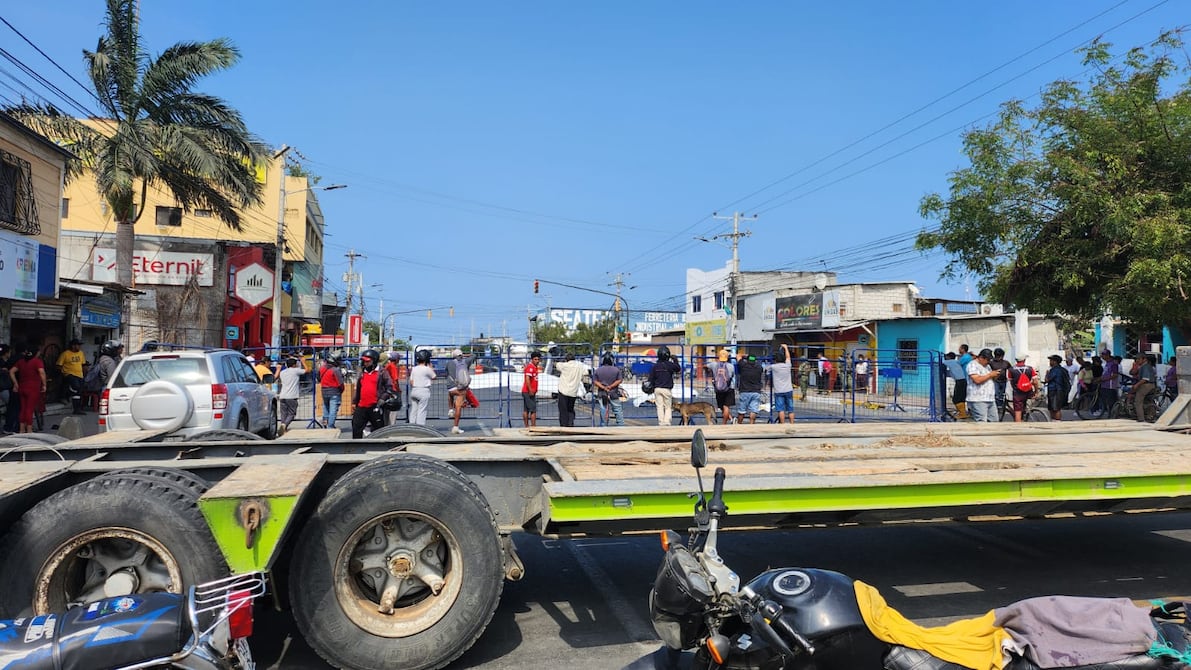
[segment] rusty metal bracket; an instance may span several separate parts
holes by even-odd
[[[256,541],[258,532],[268,515],[268,508],[265,501],[254,498],[243,500],[239,506],[238,513],[240,525],[245,529],[245,548],[252,548]]]

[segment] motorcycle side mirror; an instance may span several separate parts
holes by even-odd
[[[707,464],[707,449],[705,437],[702,429],[696,429],[691,440],[691,466],[697,469],[704,468]]]

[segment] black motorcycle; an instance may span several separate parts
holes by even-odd
[[[229,577],[194,586],[186,595],[160,592],[115,596],[75,607],[66,612],[0,621],[0,668],[27,670],[127,670],[155,668],[182,668],[192,670],[255,670],[247,639],[253,631],[253,600],[265,592],[265,576],[259,572]]]
[[[934,657],[928,652],[883,642],[870,631],[859,609],[853,579],[837,572],[812,568],[783,568],[767,570],[744,585],[717,553],[718,527],[728,510],[723,498],[725,469],[716,468],[711,499],[705,497],[700,471],[707,463],[707,449],[701,429],[692,437],[691,462],[696,469],[699,487],[690,542],[684,546],[678,533],[665,530],[661,540],[666,552],[648,599],[655,632],[671,652],[657,656],[655,664],[678,668],[677,651],[694,649],[694,670],[966,670],[963,666]],[[1068,670],[1172,670],[1190,667],[1176,658],[1139,655],[1115,662],[1072,667]],[[1183,658],[1191,658],[1188,648],[1191,632],[1183,622],[1167,620],[1166,613],[1155,612],[1153,621],[1162,638]],[[1005,670],[1040,670],[1030,659],[1014,656]]]

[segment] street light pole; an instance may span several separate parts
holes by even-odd
[[[281,341],[281,308],[282,278],[285,244],[285,224],[286,202],[287,195],[315,191],[327,191],[347,188],[345,184],[338,184],[320,187],[310,187],[289,191],[285,190],[285,167],[283,162],[280,167],[281,173],[280,183],[279,208],[277,228],[276,253],[274,267],[274,283],[271,334],[271,353],[278,353]],[[275,159],[282,158],[289,149],[288,145],[274,155]]]

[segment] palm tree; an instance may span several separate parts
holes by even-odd
[[[69,148],[81,159],[68,167],[68,179],[89,170],[93,173],[100,196],[107,202],[116,221],[117,277],[120,284],[131,287],[134,225],[142,214],[149,185],[163,185],[171,191],[182,210],[206,209],[236,231],[241,227],[240,208],[261,203],[261,189],[252,167],[267,156],[265,148],[247,129],[239,112],[217,97],[193,91],[196,82],[204,76],[230,67],[239,59],[239,51],[225,38],[204,42],[178,42],[153,59],[143,50],[139,31],[138,0],[107,0],[106,35],[100,37],[95,51],[82,52],[102,117],[83,121],[64,114],[51,105],[25,104],[6,110],[31,128]]]

